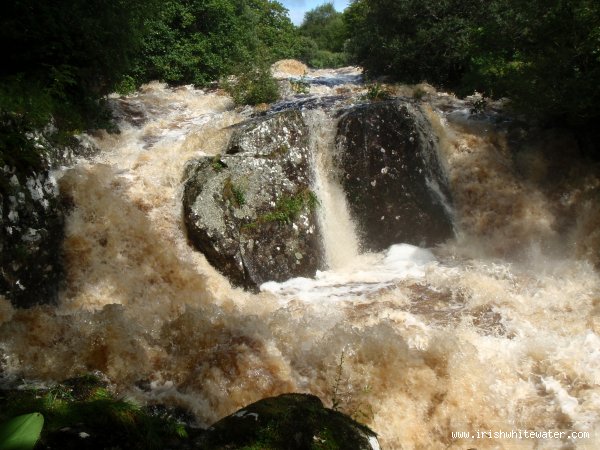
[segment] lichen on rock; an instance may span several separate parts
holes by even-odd
[[[184,220],[190,242],[203,253],[211,264],[228,277],[233,284],[254,290],[267,281],[282,281],[295,276],[313,276],[321,263],[320,237],[315,211],[316,203],[310,190],[312,177],[308,140],[308,129],[299,111],[290,110],[246,122],[235,131],[225,154],[214,158],[204,157],[189,162],[184,173]]]
[[[61,272],[60,254],[63,234],[64,212],[60,201],[56,184],[48,171],[21,173],[15,168],[6,166],[0,169],[0,175],[9,182],[3,182],[0,196],[0,293],[16,306],[25,307],[40,303],[56,301]]]
[[[339,171],[344,174],[341,181],[353,216],[357,224],[361,242],[365,250],[380,251],[400,242],[429,247],[444,241],[453,235],[452,217],[448,206],[451,200],[447,180],[436,150],[436,145],[428,121],[415,102],[404,99],[386,101],[356,106],[342,112],[338,128],[337,144],[340,149]]]

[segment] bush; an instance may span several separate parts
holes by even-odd
[[[456,86],[461,80],[465,70],[469,63],[469,48],[472,19],[481,10],[481,2],[477,0],[406,0],[399,2],[392,0],[355,0],[345,12],[344,17],[347,28],[352,31],[347,48],[352,56],[352,62],[363,66],[367,74],[374,77],[384,75],[403,82],[414,84],[426,81],[443,86]]]
[[[343,53],[336,53],[325,50],[320,50],[308,61],[308,65],[315,68],[338,68],[347,65],[348,61],[347,54]]]
[[[137,53],[144,31],[144,20],[152,15],[158,2],[137,0],[58,0],[51,2],[25,0],[4,4],[0,24],[0,37],[3,43],[2,68],[0,72],[0,111],[25,115],[28,121],[37,127],[43,126],[53,116],[59,128],[74,130],[95,126],[104,113],[97,99],[111,92],[122,75],[130,68],[131,57]]]
[[[41,440],[44,448],[76,448],[77,443],[81,448],[109,448],[158,449],[169,448],[173,443],[177,447],[184,447],[188,436],[186,426],[166,410],[161,412],[159,408],[141,407],[130,401],[117,397],[104,381],[91,373],[79,378],[71,379],[47,389],[0,390],[0,422],[8,419],[16,415],[38,411],[46,418]],[[34,418],[37,425],[41,429],[41,417],[38,413]],[[86,442],[78,435],[83,430],[88,434]],[[79,430],[74,434],[70,429]]]
[[[115,90],[118,94],[123,95],[128,95],[134,92],[137,87],[135,79],[128,75],[125,75],[120,82],[116,85]]]
[[[222,82],[224,89],[230,94],[237,105],[256,105],[262,103],[271,103],[279,99],[279,91],[277,81],[272,77],[269,66],[264,65],[253,66],[245,70],[239,70],[237,74],[227,80]]]

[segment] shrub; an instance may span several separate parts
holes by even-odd
[[[144,408],[130,401],[117,397],[100,378],[90,374],[55,385],[49,389],[0,390],[0,421],[32,411],[39,411],[45,419],[45,425],[42,431],[42,441],[50,448],[63,448],[59,445],[68,435],[63,432],[65,428],[85,429],[91,435],[87,439],[88,448],[105,448],[160,449],[169,447],[173,442],[187,440],[187,428],[175,417],[155,411],[152,407]],[[41,429],[42,416],[38,414],[29,421]],[[2,431],[0,426],[0,448],[2,448]],[[77,436],[77,441],[81,443],[81,438]]]
[[[367,86],[367,91],[364,95],[364,98],[373,101],[379,101],[386,100],[392,98],[392,95],[386,87],[378,83],[374,83]]]
[[[277,82],[271,75],[269,67],[265,65],[251,67],[246,70],[241,70],[233,77],[222,82],[224,89],[230,94],[237,105],[256,105],[262,103],[271,103],[279,99],[279,90]]]
[[[326,50],[318,50],[307,62],[308,65],[315,68],[335,68],[342,67],[348,64],[348,54],[341,52],[333,52]]]
[[[279,199],[274,210],[262,216],[262,221],[267,222],[291,223],[305,209],[310,211],[314,210],[319,203],[315,194],[310,189],[302,189],[295,194],[288,196],[284,196]]]
[[[129,75],[125,75],[121,80],[116,86],[115,90],[118,94],[123,95],[128,95],[132,93],[136,90],[137,86],[135,79]]]

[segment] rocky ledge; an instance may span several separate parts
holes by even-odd
[[[61,257],[64,228],[65,206],[51,172],[58,167],[72,164],[79,156],[90,156],[98,151],[90,138],[84,135],[61,140],[57,138],[58,132],[51,121],[43,130],[19,129],[19,124],[3,119],[0,123],[0,141],[5,147],[0,149],[0,295],[11,301],[14,306],[27,307],[38,304],[51,303],[56,301],[62,273],[61,266]]]

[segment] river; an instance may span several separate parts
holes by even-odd
[[[192,157],[222,153],[234,125],[251,117],[252,108],[236,109],[226,93],[151,83],[129,97],[110,100],[120,118],[120,134],[100,134],[93,138],[102,152],[56,174],[62,192],[73,206],[67,219],[64,249],[66,275],[59,305],[16,310],[0,299],[0,335],[3,375],[43,381],[61,380],[95,369],[106,373],[124,395],[142,402],[159,402],[191,410],[202,427],[260,398],[287,392],[309,392],[363,422],[379,434],[382,448],[600,448],[600,280],[596,266],[600,247],[597,168],[574,159],[571,140],[552,133],[514,153],[514,137],[503,127],[501,108],[473,115],[467,102],[436,92],[423,104],[451,187],[456,237],[430,250],[399,242],[381,254],[363,254],[330,159],[335,157],[335,118],[320,109],[303,111],[311,130],[311,144],[320,169],[315,179],[328,266],[314,278],[265,283],[257,295],[235,288],[187,243],[181,215],[181,177],[185,163]],[[310,93],[287,101],[337,95],[345,102],[358,101],[365,90],[355,69],[309,73]],[[587,432],[591,437],[579,441],[570,437],[530,439],[456,438],[452,432],[509,432],[513,430]],[[569,171],[562,165],[557,153],[570,160]],[[412,94],[415,89],[401,86],[398,93]]]

